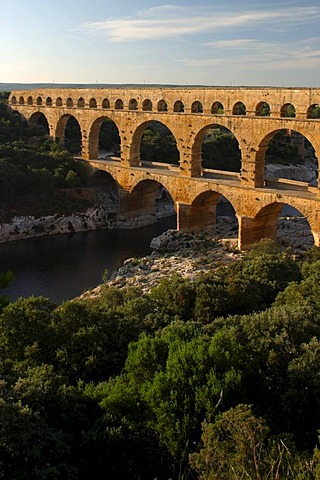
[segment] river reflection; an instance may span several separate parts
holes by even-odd
[[[14,302],[18,297],[45,296],[57,303],[76,297],[88,289],[96,286],[101,282],[102,274],[106,268],[111,273],[122,265],[124,260],[131,257],[137,257],[146,255],[150,253],[150,240],[170,228],[176,228],[176,217],[169,217],[161,220],[153,225],[133,230],[103,230],[65,235],[40,237],[32,239],[22,240],[0,245],[0,271],[12,270],[16,279],[5,289],[0,293],[7,293]]]

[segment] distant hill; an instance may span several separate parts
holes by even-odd
[[[161,84],[96,84],[88,84],[56,83],[0,83],[0,91],[23,90],[32,90],[42,88],[108,88],[172,88],[181,88],[208,87],[203,85],[187,85]]]

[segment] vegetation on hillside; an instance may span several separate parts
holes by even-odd
[[[8,221],[14,215],[33,215],[37,216],[58,213],[68,213],[85,210],[91,203],[71,194],[76,187],[80,187],[86,185],[86,173],[82,163],[73,159],[71,155],[67,150],[51,140],[41,126],[30,126],[18,115],[8,111],[5,101],[6,94],[3,93],[0,99],[0,221]]]
[[[200,276],[193,281],[176,276],[164,280],[147,295],[135,288],[121,290],[104,285],[100,298],[70,301],[58,306],[43,297],[20,299],[4,308],[0,315],[1,389],[0,416],[0,477],[15,479],[85,479],[89,478],[172,479],[312,479],[319,478],[318,432],[320,428],[320,393],[318,375],[320,357],[319,294],[320,258],[318,249],[314,248],[300,259],[280,250],[271,240],[264,240],[238,262]]]

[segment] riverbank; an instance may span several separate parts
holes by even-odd
[[[172,229],[153,239],[150,245],[153,250],[151,255],[141,258],[128,258],[119,269],[113,273],[107,282],[95,288],[84,293],[80,298],[93,298],[101,295],[105,288],[112,287],[120,288],[131,287],[140,287],[144,293],[148,292],[162,280],[176,274],[192,280],[198,275],[242,258],[243,252],[238,249],[238,228],[236,218],[228,217],[218,217],[217,224],[210,231],[197,234],[191,234],[177,231]],[[313,244],[313,238],[306,220],[300,217],[289,217],[279,220],[278,241],[283,248],[291,248],[293,253],[302,253],[308,250]]]

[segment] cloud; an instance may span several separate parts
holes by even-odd
[[[105,35],[110,41],[116,42],[170,38],[177,38],[189,35],[219,31],[233,27],[250,27],[265,26],[276,28],[280,26],[284,29],[291,28],[295,25],[305,24],[306,22],[320,20],[320,6],[278,8],[274,7],[262,10],[238,11],[234,9],[231,14],[229,10],[224,11],[206,7],[183,7],[172,5],[164,5],[137,12],[134,18],[113,18],[95,22],[87,22],[81,25],[81,29],[88,33]]]

